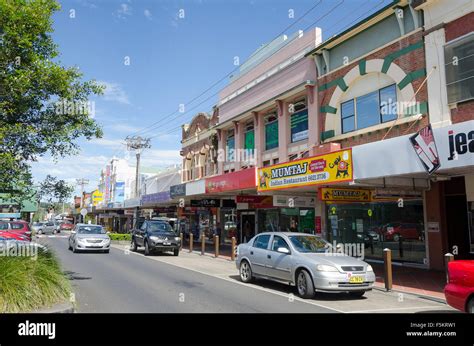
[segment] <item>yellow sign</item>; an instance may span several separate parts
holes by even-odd
[[[320,200],[325,201],[331,201],[354,202],[371,202],[371,190],[342,188],[321,188],[319,191]]]
[[[101,191],[97,190],[96,190],[92,192],[92,204],[95,206],[97,206],[99,202],[101,202],[103,199],[103,193]]]
[[[353,181],[352,166],[352,150],[349,148],[323,155],[311,157],[265,167],[258,169],[258,191],[267,191],[297,187]]]

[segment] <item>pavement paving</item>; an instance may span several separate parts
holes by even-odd
[[[306,300],[296,297],[294,287],[259,279],[250,285],[239,281],[238,272],[233,261],[208,255],[201,256],[198,252],[181,251],[179,256],[165,255],[144,256],[142,251],[132,252],[125,245],[113,245],[109,254],[95,253],[83,253],[75,254],[68,250],[67,239],[62,236],[40,238],[40,242],[47,243],[58,256],[65,271],[71,279],[75,293],[77,312],[247,312],[286,313],[290,312],[307,313],[402,313],[425,312],[457,312],[446,304],[409,294],[376,290],[369,292],[362,298],[354,298],[344,294],[317,294],[314,299]]]

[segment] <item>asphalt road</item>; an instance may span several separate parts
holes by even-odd
[[[209,313],[261,312],[272,313],[280,312],[317,313],[333,313],[337,310],[313,305],[286,297],[231,282],[197,272],[150,259],[146,257],[127,254],[122,250],[111,248],[110,254],[96,253],[75,253],[68,251],[67,238],[45,238],[42,242],[47,242],[59,258],[65,272],[69,275],[74,291],[78,312],[123,312],[168,313],[190,312]]]

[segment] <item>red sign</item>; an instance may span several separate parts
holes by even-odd
[[[248,208],[251,209],[265,208],[269,208],[273,207],[273,196],[250,195],[244,196],[246,195],[239,195],[237,196],[236,197],[236,203],[248,203]]]
[[[311,173],[312,172],[318,172],[323,171],[326,167],[326,160],[324,159],[319,159],[311,161],[310,166]]]
[[[316,216],[315,219],[315,233],[317,234],[321,234],[322,229],[321,228],[321,216]]]
[[[249,189],[256,189],[257,184],[256,175],[256,168],[250,168],[239,171],[224,174],[206,179],[206,185],[205,189],[206,193],[224,192],[231,191]]]

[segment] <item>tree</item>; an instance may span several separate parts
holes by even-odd
[[[38,194],[40,200],[52,204],[56,202],[61,203],[66,201],[70,197],[74,191],[74,187],[69,184],[63,180],[59,180],[56,178],[48,174],[44,181],[40,184],[40,188]]]
[[[58,48],[52,40],[52,14],[61,8],[55,0],[0,0],[0,187],[0,191],[13,192],[19,197],[31,194],[32,179],[29,165],[39,157],[49,154],[55,159],[77,153],[78,147],[75,141],[82,137],[89,139],[102,137],[102,131],[98,124],[90,117],[88,110],[89,96],[101,94],[104,88],[94,81],[83,81],[81,72],[77,68],[63,67],[57,59],[59,55]],[[65,187],[59,184],[58,189]]]

